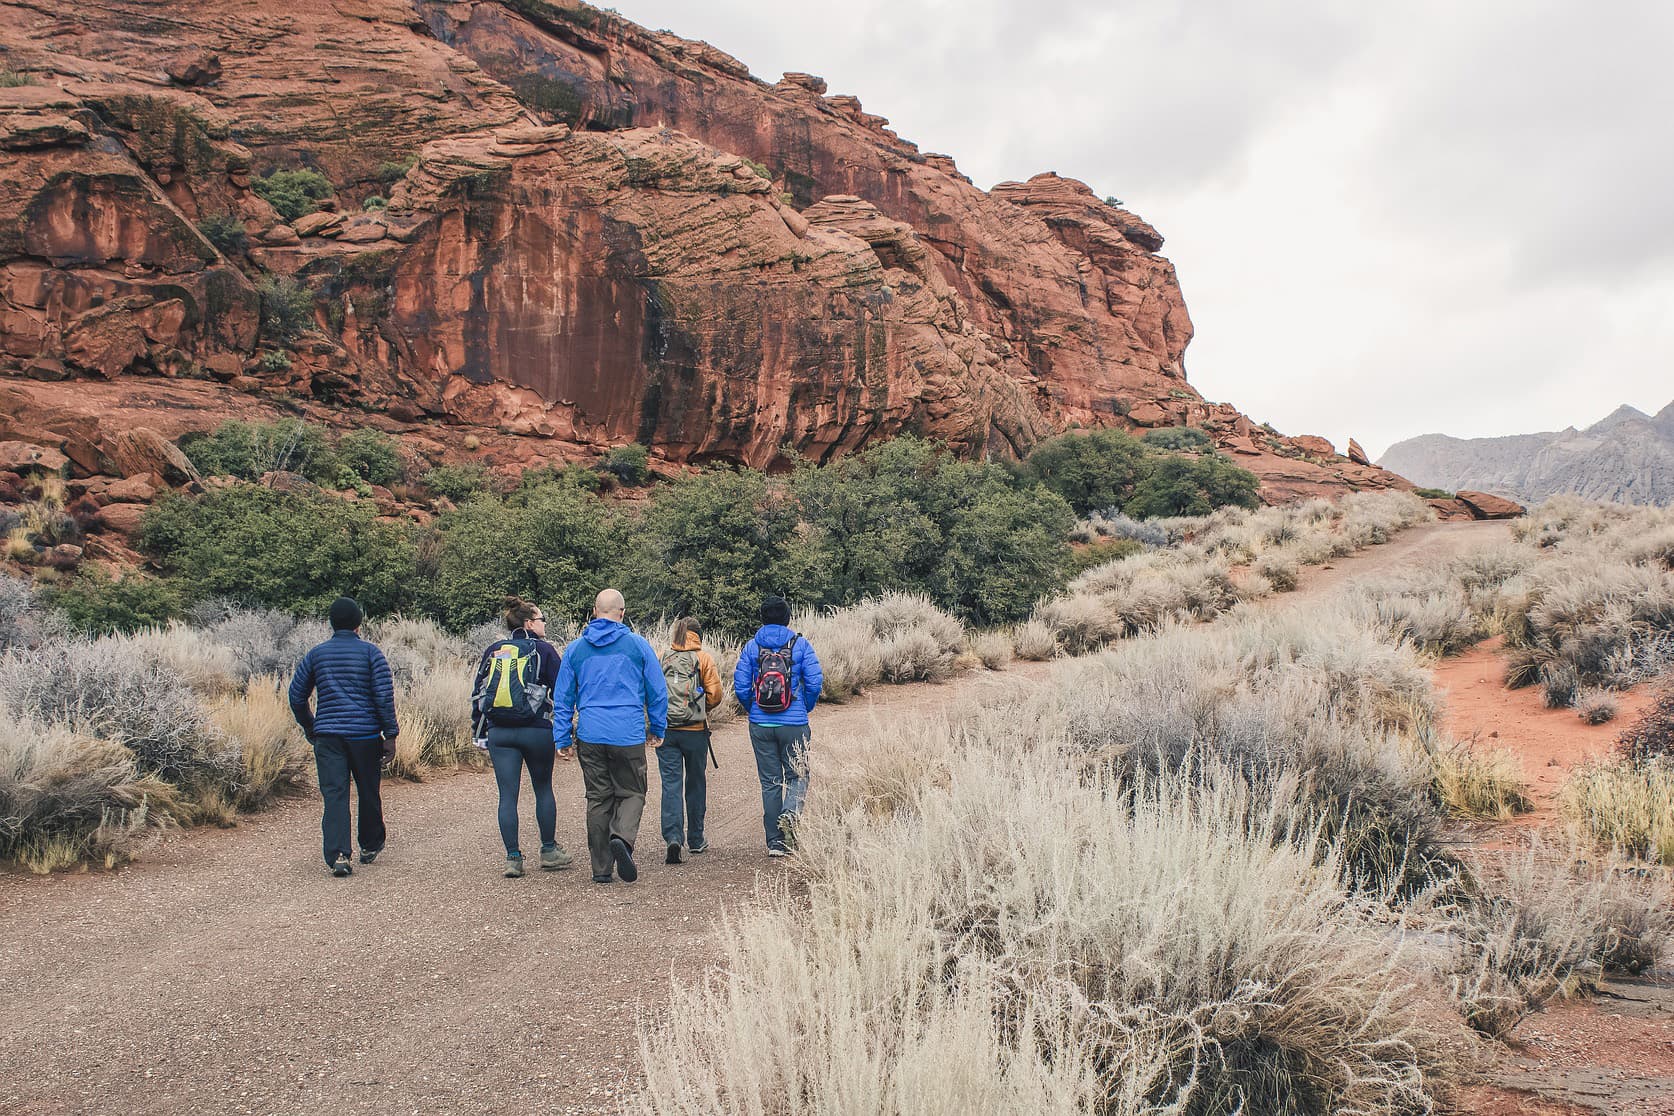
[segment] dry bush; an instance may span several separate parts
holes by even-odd
[[[644,1113],[850,1111],[900,1113],[988,1111],[1221,1112],[1427,1111],[1445,1025],[1415,991],[1381,922],[1381,907],[1341,884],[1334,851],[1295,823],[1282,800],[1261,804],[1234,778],[1166,779],[1127,789],[1093,772],[1068,782],[1059,773],[1072,759],[1037,737],[1028,744],[1036,761],[1020,765],[1011,748],[964,750],[944,780],[901,780],[889,806],[865,808],[838,786],[805,818],[806,906],[779,894],[725,933],[729,964],[697,987],[678,990],[673,1007],[641,1033],[647,1084],[630,1110]]]
[[[200,639],[225,649],[234,663],[233,681],[235,687],[242,687],[250,678],[260,675],[273,675],[288,678],[306,651],[330,637],[329,627],[322,621],[304,621],[281,611],[269,609],[249,609],[223,602],[208,602],[193,609],[192,620]]]
[[[1433,756],[1434,789],[1439,801],[1452,814],[1466,818],[1504,820],[1532,810],[1534,805],[1527,793],[1527,785],[1515,754],[1507,749],[1480,750],[1463,741],[1438,749]]]
[[[1674,756],[1674,682],[1660,688],[1652,705],[1635,724],[1618,738],[1618,747],[1625,757],[1631,761],[1640,763],[1660,757]]]
[[[177,791],[156,777],[138,773],[132,754],[120,744],[79,733],[63,724],[43,724],[0,707],[0,859],[42,874],[93,861],[112,867],[131,859],[145,838],[182,811]]]
[[[18,715],[51,724],[63,724],[73,732],[123,744],[133,752],[139,772],[156,776],[185,792],[187,796],[235,784],[238,776],[238,756],[210,720],[205,700],[178,676],[166,655],[157,654],[144,642],[125,647],[119,655],[109,640],[93,642],[74,641],[27,652],[11,651],[0,657],[0,701]]]
[[[1641,876],[1611,857],[1601,861],[1578,847],[1549,846],[1536,840],[1528,849],[1490,857],[1481,869],[1473,891],[1447,914],[1446,932],[1454,936],[1457,946],[1447,975],[1458,1007],[1471,1026],[1494,1037],[1507,1038],[1520,1019],[1552,999],[1591,992],[1604,972],[1642,972],[1659,964],[1674,940],[1674,910],[1667,881]]]
[[[821,613],[802,613],[793,618],[791,626],[808,640],[818,655],[826,679],[821,697],[839,703],[880,682],[940,681],[951,675],[967,636],[959,620],[935,607],[928,599],[915,594],[889,593],[842,609]]]
[[[0,651],[10,648],[33,649],[47,643],[69,638],[69,626],[62,614],[43,605],[27,581],[0,574]]]
[[[232,649],[207,638],[202,632],[183,625],[172,624],[168,627],[145,630],[129,635],[108,635],[92,641],[93,652],[114,658],[133,659],[150,663],[187,685],[200,696],[213,697],[234,692],[242,688],[246,678]]]
[[[306,788],[313,755],[290,709],[282,680],[269,676],[252,677],[241,694],[220,699],[211,709],[216,724],[238,750],[241,773],[232,804],[238,811],[254,811],[271,805],[274,800]]]
[[[1638,762],[1624,760],[1588,766],[1577,770],[1561,795],[1565,811],[1591,836],[1632,856],[1674,866],[1674,766],[1659,758]]]
[[[1585,688],[1580,691],[1575,700],[1575,708],[1580,719],[1590,725],[1602,725],[1615,719],[1619,711],[1619,702],[1614,694],[1606,690],[1595,688]]]
[[[396,617],[368,624],[364,632],[365,638],[377,645],[384,654],[398,684],[413,681],[435,668],[458,669],[475,665],[487,643],[478,646],[449,634],[431,620]],[[497,639],[505,636],[503,628]]]
[[[985,669],[996,671],[1004,670],[1011,664],[1014,654],[1013,637],[1003,632],[984,632],[972,636],[970,648]]]
[[[1253,566],[1254,572],[1268,581],[1274,591],[1283,593],[1295,590],[1299,582],[1300,575],[1297,560],[1291,557],[1279,554],[1267,554],[1258,559]]]
[[[1012,628],[1010,633],[1013,647],[1019,659],[1032,662],[1045,661],[1053,658],[1059,653],[1051,626],[1038,618],[1032,618]]]
[[[471,677],[469,671],[460,667],[438,666],[427,670],[407,683],[396,688],[396,707],[399,730],[396,754],[390,766],[391,774],[418,781],[429,769],[479,765],[481,752],[472,746],[471,701]]]

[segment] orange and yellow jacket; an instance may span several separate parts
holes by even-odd
[[[717,665],[708,651],[702,648],[700,637],[689,633],[684,642],[670,647],[670,651],[697,651],[698,670],[706,707],[711,711],[721,704],[725,697],[725,692]],[[670,725],[670,729],[702,729],[706,727],[704,722],[682,725]]]

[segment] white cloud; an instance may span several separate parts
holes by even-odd
[[[1394,440],[1428,431],[1481,436],[1588,424],[1624,401],[1654,412],[1674,395],[1674,146],[1665,139],[1674,93],[1663,56],[1674,37],[1674,4],[1636,0],[1582,6],[1555,0],[1367,5],[1338,0],[1176,2],[852,0],[838,8],[782,7],[769,15],[745,0],[620,0],[623,16],[721,46],[770,80],[786,69],[817,72],[927,150],[947,152],[981,185],[1052,169],[1122,198],[1167,237],[1198,332],[1186,362],[1196,386],[1290,432],[1357,438],[1375,455]]]

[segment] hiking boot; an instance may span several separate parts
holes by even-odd
[[[615,864],[616,874],[623,882],[634,882],[638,876],[637,867],[633,859],[631,847],[620,837],[611,837],[609,844],[610,850]]]
[[[506,858],[506,864],[503,875],[507,878],[520,878],[524,876],[524,858],[520,855],[511,855]]]
[[[688,846],[687,851],[692,854],[700,854],[706,852],[709,846],[706,839],[694,842]]]
[[[686,850],[679,843],[671,843],[667,845],[666,864],[675,865],[686,862]]]
[[[540,865],[542,869],[550,871],[568,868],[572,865],[573,859],[561,845],[555,844],[549,847],[543,847],[540,854]]]
[[[368,850],[363,849],[358,857],[361,864],[366,865],[374,863],[382,849]]]
[[[610,884],[614,882],[614,877],[609,874],[594,874],[592,877],[593,882],[597,884]]]
[[[785,858],[790,856],[790,852],[785,848],[769,846],[768,855],[771,858]]]
[[[349,857],[345,854],[339,854],[334,861],[330,869],[333,876],[339,878],[351,875],[353,870]]]

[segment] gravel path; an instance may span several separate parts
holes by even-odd
[[[574,764],[558,765],[559,838],[580,862],[571,870],[503,880],[491,777],[477,772],[388,788],[389,851],[347,880],[331,879],[319,861],[317,799],[298,799],[229,831],[200,830],[172,836],[125,870],[40,878],[0,873],[0,1113],[257,1113],[614,1112],[636,1077],[635,1015],[660,1009],[672,977],[693,978],[717,958],[715,914],[785,876],[786,865],[764,857],[754,768],[744,725],[729,725],[714,734],[722,769],[710,772],[710,851],[683,866],[664,866],[657,837],[655,764],[641,839],[642,875],[637,885],[596,886],[587,878],[580,775]],[[863,699],[815,712],[816,749],[885,718],[981,688],[1040,678],[1049,666],[1018,663],[1004,674],[973,674],[939,689],[882,686]],[[1346,578],[1500,538],[1502,524],[1447,524],[1419,528],[1324,571],[1308,571],[1300,591],[1273,600],[1303,602]],[[533,831],[532,804],[523,794],[525,848]]]

